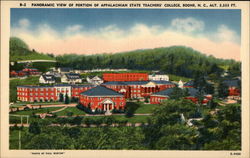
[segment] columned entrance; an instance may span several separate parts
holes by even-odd
[[[102,102],[103,108],[104,111],[109,111],[114,109],[114,102],[110,99],[106,99]]]
[[[109,111],[113,109],[114,109],[114,104],[106,104],[108,103],[105,104],[104,102],[103,107],[104,112],[105,111]]]

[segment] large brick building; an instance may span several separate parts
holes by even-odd
[[[93,110],[99,109],[105,111],[107,111],[115,109],[124,109],[125,104],[126,106],[126,101],[124,95],[121,94],[111,89],[101,86],[97,86],[97,87],[90,89],[80,94],[79,102],[84,106],[89,108]]]
[[[29,102],[40,102],[51,101],[55,101],[59,100],[61,93],[64,97],[66,94],[70,97],[73,98],[79,98],[80,93],[84,92],[85,91],[94,87],[93,85],[77,85],[61,84],[57,84],[59,85],[49,86],[17,86],[17,100]]]
[[[120,82],[114,81],[112,82],[107,82],[102,85],[106,87],[112,89],[122,94],[127,98],[140,98],[149,96],[154,93],[161,91],[165,89],[175,87],[175,84],[171,83],[173,82],[165,81],[138,81]]]
[[[104,82],[115,81],[148,81],[149,79],[148,74],[146,73],[103,73],[103,78]]]
[[[36,102],[53,101],[57,100],[56,88],[55,90],[54,86],[17,86],[17,99],[21,101],[33,102],[38,101]]]
[[[170,88],[153,94],[150,96],[150,104],[159,104],[165,100],[170,98],[172,93],[173,93],[174,88]],[[187,90],[188,94],[184,99],[187,99],[193,101],[195,103],[199,102],[198,101],[197,94],[198,96],[198,90],[194,88],[185,88],[182,90]],[[212,99],[212,96],[207,94],[205,94],[202,103],[205,104],[210,100]]]

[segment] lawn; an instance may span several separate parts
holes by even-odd
[[[58,117],[59,116],[67,116],[68,112],[72,112],[74,116],[75,115],[82,115],[86,114],[84,111],[80,110],[76,107],[68,107],[62,111],[60,111],[56,113]]]
[[[125,115],[112,115],[113,118],[120,121],[125,120],[126,120],[131,123],[145,123],[147,122],[147,118],[152,117],[150,116],[135,116],[127,118]],[[84,116],[84,118],[96,119],[100,119],[106,117],[110,117],[108,116]]]
[[[54,111],[62,108],[64,107],[50,107],[46,108],[36,109],[31,110],[33,109],[28,110],[18,111],[13,112],[10,114],[23,115],[30,115],[34,112],[35,113],[44,113]]]
[[[26,104],[35,105],[53,105],[64,104],[64,102],[17,102],[19,103],[15,103],[10,106],[11,107],[15,108],[13,107],[20,107],[28,105]]]
[[[182,77],[184,76],[179,76],[171,74],[168,74],[169,76],[170,81],[177,81],[182,80],[183,82],[187,82],[191,80],[192,80],[192,78]]]
[[[9,149],[18,149],[19,147],[19,130],[10,130],[9,140],[10,138],[9,143]],[[23,131],[21,131],[21,139],[23,135],[28,132],[28,128],[25,128],[24,126]]]
[[[142,102],[127,102],[126,105],[126,109],[129,109],[133,111],[133,113],[136,113],[140,114],[145,113],[152,113],[155,107],[159,105],[147,104],[146,104]]]
[[[152,113],[156,106],[159,106],[157,105],[149,104],[145,104],[141,103],[138,109],[136,109],[135,113],[141,114],[142,113]]]
[[[118,120],[126,120],[131,123],[146,123],[147,122],[147,118],[152,117],[150,116],[135,116],[128,118],[125,116],[118,115],[114,115],[114,118]]]

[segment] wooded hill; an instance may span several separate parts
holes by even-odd
[[[187,47],[181,46],[172,46],[172,47],[149,49],[143,50],[138,50],[127,52],[111,54],[85,55],[70,54],[57,56],[56,58],[58,65],[56,66],[68,67],[72,67],[78,69],[84,69],[107,68],[115,68],[113,69],[121,68],[125,68],[135,70],[159,70],[164,73],[171,74],[188,77],[194,77],[195,74],[200,74],[201,73],[205,75],[213,74],[217,76],[223,71],[223,68],[226,68],[238,75],[240,74],[240,63],[233,60],[229,60],[219,59],[212,56],[207,56],[199,52]]]
[[[134,70],[158,70],[164,73],[187,77],[192,78],[198,74],[210,75],[214,77],[218,76],[226,69],[234,75],[232,76],[236,76],[241,74],[241,63],[234,60],[229,60],[219,59],[212,56],[207,56],[197,51],[187,47],[181,46],[176,46],[132,51],[110,54],[105,53],[101,54],[91,55],[84,55],[68,54],[56,56],[52,54],[45,54],[39,53],[34,50],[29,50],[28,45],[20,39],[15,37],[10,37],[10,61],[25,60],[37,59],[56,60],[57,62],[56,67],[70,67],[76,69],[82,69],[113,68],[113,69],[124,68]]]
[[[30,50],[27,44],[22,40],[16,37],[11,37],[9,42],[10,46],[10,61],[13,62],[23,60],[53,60],[53,57],[51,57],[46,54],[39,53],[34,50]]]

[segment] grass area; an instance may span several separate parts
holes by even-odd
[[[22,117],[22,121],[21,122],[21,117],[13,116],[9,116],[9,123],[12,124],[18,124],[25,123],[23,124],[27,123],[27,117]],[[30,119],[29,120],[30,122]]]
[[[135,116],[128,118],[124,116],[118,115],[115,116],[114,114],[114,118],[118,120],[126,120],[131,123],[146,123],[148,118],[152,116]]]
[[[61,107],[47,107],[49,108],[34,109],[32,110],[31,108],[30,110],[18,111],[13,112],[10,114],[23,115],[30,115],[34,112],[35,113],[44,113],[53,111],[63,108]]]
[[[183,82],[187,82],[193,79],[191,78],[189,78],[175,75],[171,74],[168,74],[169,76],[170,81],[177,81],[182,80]]]
[[[56,113],[58,117],[59,116],[67,116],[68,112],[72,112],[74,116],[75,115],[82,115],[87,114],[85,112],[81,110],[76,107],[68,107],[62,111],[60,111]]]
[[[125,120],[126,120],[131,123],[144,123],[142,122],[146,123],[147,122],[147,118],[152,117],[150,116],[135,116],[127,118],[125,115],[112,115],[113,118],[120,121]],[[84,118],[89,118],[94,120],[97,119],[101,119],[105,117],[110,117],[108,116],[84,116]]]
[[[134,112],[139,114],[142,113],[152,113],[154,109],[157,105],[149,104],[145,104],[141,103],[139,107],[139,108]]]
[[[17,102],[19,103],[15,103],[9,107],[20,107],[28,104],[35,105],[53,105],[64,104],[64,102],[35,102],[37,103],[33,102]]]

